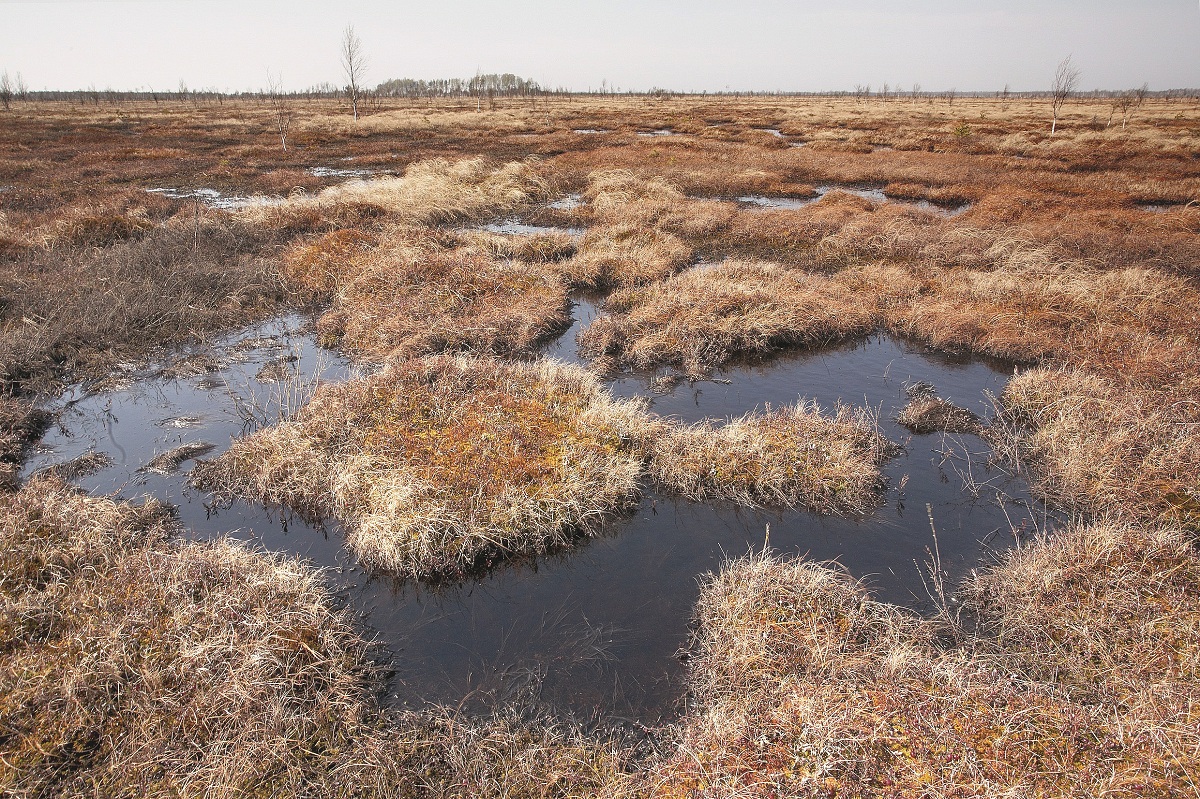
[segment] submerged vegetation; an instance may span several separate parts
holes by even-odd
[[[16,795],[611,796],[1187,796],[1200,781],[1199,725],[1200,329],[1196,317],[1200,256],[1200,109],[1150,100],[1126,128],[1104,127],[1105,107],[1068,103],[1050,140],[1040,110],[1010,99],[864,103],[853,98],[571,98],[407,100],[351,123],[330,103],[301,105],[282,153],[266,106],[82,108],[41,101],[8,112],[0,144],[0,791]],[[92,467],[87,461],[18,484],[19,463],[51,419],[36,408],[39,395],[299,306],[317,311],[319,337],[374,371],[343,384],[321,386],[306,407],[193,469],[193,481],[214,490],[342,521],[349,546],[370,566],[408,577],[459,577],[506,557],[536,555],[592,533],[634,502],[644,482],[688,497],[859,515],[877,504],[889,445],[861,412],[799,404],[689,427],[607,393],[598,374],[666,369],[700,380],[743,359],[885,332],[947,352],[989,356],[1020,364],[989,424],[918,386],[898,421],[917,433],[984,433],[1000,462],[1070,517],[951,586],[932,563],[934,614],[926,618],[878,601],[836,566],[766,553],[736,560],[705,580],[689,662],[690,707],[675,726],[658,730],[647,751],[534,713],[471,718],[447,709],[385,714],[374,703],[365,643],[312,568],[225,540],[185,544],[165,508],[84,496],[61,482]],[[542,342],[567,326],[573,289],[609,292],[578,340],[593,369],[537,359]],[[163,452],[165,470],[200,452]],[[529,230],[485,227],[514,219]],[[245,201],[209,207],[214,195]]]

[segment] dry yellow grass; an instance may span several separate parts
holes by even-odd
[[[640,368],[672,364],[697,377],[739,355],[761,355],[787,346],[827,344],[850,336],[866,334],[877,325],[870,297],[859,298],[844,286],[824,276],[807,274],[769,263],[730,261],[690,270],[669,280],[613,293],[604,304],[606,315],[597,318],[579,337],[584,353],[614,358],[618,363]]]
[[[874,421],[866,414],[842,407],[827,417],[813,404],[799,404],[752,414],[720,424],[705,421],[692,426],[667,428],[651,442],[650,474],[662,485],[695,500],[720,498],[751,506],[760,504],[798,506],[824,513],[864,514],[876,505],[883,482],[878,467],[892,448],[879,434]]]
[[[748,796],[1025,797],[1188,795],[1197,772],[1194,702],[1194,680],[1173,695],[1175,714],[1167,720],[1130,713],[1116,704],[1076,696],[1056,681],[1040,679],[1010,660],[1008,649],[941,648],[938,625],[870,599],[859,585],[833,567],[753,555],[733,563],[706,583],[697,607],[699,629],[690,659],[690,685],[699,703],[684,724],[677,753],[651,771],[649,782],[660,796]],[[999,613],[1014,609],[1032,629],[1040,625],[1041,608],[1023,603],[1040,589],[1004,582],[1017,572],[997,573],[1014,600]],[[1096,621],[1077,609],[1064,615],[1061,634],[1072,637],[1072,619],[1091,630],[1110,622],[1138,623],[1115,613]],[[1139,662],[1153,679],[1163,674],[1160,662]],[[1178,595],[1178,588],[1141,603],[1144,608]],[[1185,632],[1189,654],[1195,654],[1195,625]],[[1021,574],[1040,586],[1044,573],[1032,570]],[[1174,549],[1171,556],[1186,558],[1194,571],[1195,555]],[[1047,653],[1029,649],[1031,661]],[[1172,613],[1158,606],[1159,618]]]
[[[73,108],[48,102],[10,113],[0,134],[0,182],[13,186],[0,219],[1,375],[8,386],[33,385],[278,307],[281,297],[260,256],[287,247],[282,273],[297,297],[332,302],[324,330],[369,357],[460,348],[522,354],[561,308],[561,284],[625,286],[586,341],[629,365],[673,364],[697,376],[730,358],[884,329],[949,349],[1037,363],[1008,387],[995,437],[1053,501],[1083,515],[1119,521],[1073,527],[1010,556],[967,586],[982,635],[942,649],[939,628],[873,602],[842,576],[818,568],[763,559],[736,564],[705,589],[694,679],[699,705],[683,725],[681,745],[647,773],[641,788],[670,795],[1196,795],[1196,530],[1199,524],[1195,291],[1200,235],[1199,108],[1185,102],[1147,102],[1126,129],[1104,129],[1105,102],[1074,102],[1051,140],[1042,102],[989,100],[861,102],[846,98],[610,98],[502,101],[488,113],[453,101],[404,102],[351,127],[334,103],[303,104],[295,152],[283,158],[264,134],[265,106]],[[2,672],[3,767],[16,792],[268,794],[441,795],[597,795],[630,789],[618,751],[554,726],[437,714],[369,720],[338,753],[311,744],[361,711],[348,707],[315,727],[278,709],[326,707],[346,685],[336,668],[310,682],[312,662],[338,664],[339,632],[318,655],[298,650],[299,685],[280,677],[262,694],[196,681],[195,651],[235,676],[245,647],[277,666],[297,617],[339,631],[329,617],[288,614],[294,597],[260,589],[281,566],[224,545],[195,548],[158,542],[157,515],[73,496],[42,480],[34,492],[6,496],[2,536],[68,532],[78,540],[143,519],[150,544],[99,546],[96,559],[59,545],[18,555],[23,607],[0,623],[38,621],[66,607],[75,637],[32,622],[5,638],[0,661],[44,657],[37,668]],[[497,440],[406,412],[402,396],[387,396],[396,416],[349,431],[316,424],[320,408],[353,406],[353,387],[314,406],[303,437],[285,425],[234,447],[265,446],[237,477],[263,480],[250,494],[361,510],[376,522],[404,505],[413,486],[393,472],[399,439],[463,488],[464,465],[497,464],[564,420],[504,387],[476,416],[513,421]],[[610,456],[631,471],[668,471],[671,441],[703,456],[675,473],[683,490],[752,502],[828,494],[828,482],[785,490],[777,480],[710,483],[724,446],[748,453],[770,418],[684,431],[633,412]],[[513,239],[448,229],[494,216],[554,214],[535,206],[562,187],[581,191],[589,204],[560,218],[592,227],[575,256],[562,238]],[[885,186],[886,195],[974,205],[955,218],[836,192],[798,211],[749,212],[724,199],[747,193],[804,196],[824,184]],[[160,185],[193,186],[199,174],[226,193],[296,193],[281,204],[226,215],[139,190]],[[366,168],[408,169],[404,176],[328,187],[296,153],[318,161],[351,156]],[[183,643],[92,683],[88,668],[167,628]],[[768,262],[714,267],[721,279],[674,273],[691,261],[728,255]],[[232,608],[273,617],[242,631],[213,626],[213,615]],[[344,461],[311,444],[313,431],[346,445]],[[431,302],[444,311],[428,336],[418,309]],[[394,158],[405,151],[446,157],[414,166]],[[684,135],[644,140],[633,132],[667,126]],[[596,430],[563,424],[587,451]],[[760,129],[771,126],[807,146],[795,149]],[[769,450],[745,463],[790,464]],[[512,473],[547,475],[533,457]],[[571,134],[572,127],[610,129],[598,139]],[[447,431],[436,443],[397,432]],[[392,460],[371,460],[375,434]],[[154,615],[124,613],[144,598]],[[146,581],[146,563],[169,582]],[[445,294],[461,282],[471,299]],[[415,267],[445,279],[415,280]]]
[[[166,795],[200,790],[213,797],[302,790],[308,759],[330,757],[345,745],[346,726],[356,723],[366,693],[361,674],[364,644],[332,607],[321,576],[296,562],[270,558],[228,541],[205,544],[179,542],[167,509],[154,504],[137,507],[85,496],[54,479],[32,482],[19,493],[0,497],[0,760],[0,792],[13,796]]]
[[[345,525],[348,545],[369,565],[414,578],[455,576],[489,566],[499,558],[538,554],[595,531],[612,515],[629,506],[639,494],[638,481],[646,471],[665,488],[695,498],[720,497],[745,504],[801,505],[821,512],[861,513],[872,507],[881,484],[879,465],[889,448],[869,420],[844,408],[829,418],[812,406],[788,407],[718,425],[683,426],[648,415],[642,402],[616,401],[589,371],[554,361],[511,363],[488,358],[443,356],[392,362],[376,375],[321,389],[296,417],[236,442],[220,459],[195,466],[192,481],[221,495],[285,504],[310,517],[337,517]]]
[[[345,523],[348,543],[366,563],[398,573],[417,576],[456,574],[482,566],[492,557],[539,553],[596,530],[608,516],[628,506],[638,496],[637,479],[642,469],[634,441],[646,432],[649,422],[640,404],[616,401],[585,370],[554,362],[515,364],[486,359],[440,357],[392,363],[380,374],[319,390],[297,418],[238,441],[219,460],[198,466],[193,473],[198,484],[225,494],[283,503],[316,516],[335,516]]]
[[[234,542],[183,543],[167,510],[159,505],[136,506],[82,495],[55,478],[33,481],[19,493],[0,495],[0,794],[19,797],[116,796],[241,798],[249,796],[328,797],[427,797],[596,796],[628,784],[626,747],[547,718],[509,713],[469,719],[446,708],[383,715],[371,699],[364,642],[338,611],[320,573],[297,562],[256,553]]]
[[[401,177],[381,177],[350,181],[327,188],[314,195],[295,195],[278,205],[252,206],[238,213],[242,217],[268,227],[315,226],[319,223],[354,221],[383,217],[394,222],[424,225],[458,223],[509,212],[551,195],[551,189],[532,163],[514,162],[495,166],[484,157],[454,161],[439,159],[425,160],[409,166]]]
[[[1030,470],[1036,485],[1057,505],[1079,513],[1177,524],[1200,531],[1200,410],[1196,407],[1196,378],[1186,377],[1172,385],[1148,388],[1131,385],[1114,377],[1073,369],[1034,369],[1011,379],[1002,396],[1004,426],[995,433],[998,442],[1012,459]]]
[[[389,356],[408,357],[467,350],[478,354],[528,355],[551,334],[569,325],[567,288],[551,270],[531,263],[502,260],[464,248],[415,254],[383,246],[372,252],[370,259],[337,294],[333,307],[318,321],[318,331],[323,345],[336,346],[351,355],[379,360]]]

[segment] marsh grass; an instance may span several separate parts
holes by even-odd
[[[1107,107],[1084,101],[1070,107],[1054,141],[1044,135],[1044,108],[1016,101],[862,102],[841,98],[576,98],[504,101],[487,114],[451,100],[405,101],[350,126],[335,103],[305,103],[295,149],[326,164],[342,156],[404,176],[332,185],[264,139],[265,108],[34,104],[8,114],[0,140],[0,272],[0,381],[27,397],[0,400],[0,461],[10,477],[43,423],[26,398],[58,381],[107,375],[115,364],[274,313],[286,303],[328,302],[327,336],[367,359],[461,349],[523,356],[565,308],[562,284],[621,288],[584,338],[590,352],[629,366],[671,365],[697,377],[732,358],[885,330],[944,348],[1037,365],[1011,381],[988,437],[1053,503],[1098,522],[1062,529],[980,570],[961,595],[980,626],[974,636],[875,602],[837,570],[762,556],[737,562],[705,584],[692,663],[695,704],[659,760],[631,778],[624,749],[544,717],[468,718],[448,710],[381,717],[362,700],[361,649],[311,571],[228,544],[178,544],[160,510],[84,498],[47,478],[1,499],[0,791],[17,795],[602,795],[633,791],[663,795],[964,796],[1195,796],[1197,769],[1195,535],[1200,523],[1195,294],[1200,218],[1195,105],[1150,101],[1124,131],[1094,129]],[[493,363],[479,384],[440,393],[456,359],[391,366],[416,378],[324,389],[307,409],[246,440],[206,469],[221,489],[347,518],[380,560],[459,573],[474,559],[549,546],[536,525],[588,529],[634,495],[636,474],[670,473],[682,491],[749,502],[809,502],[805,491],[774,474],[806,445],[773,416],[687,429],[605,401],[548,400],[538,381]],[[837,192],[797,211],[745,211],[722,197],[809,195],[820,184],[884,186],[888,196],[974,204],[954,218]],[[198,176],[225,193],[292,193],[284,203],[226,214],[141,189],[195,185]],[[579,244],[465,233],[463,226],[514,215],[591,228]],[[538,207],[570,187],[587,201],[567,213]],[[812,424],[820,446],[841,446],[836,415]],[[837,479],[816,482],[817,504],[839,500]],[[713,478],[729,462],[755,464],[726,485]],[[580,451],[579,474],[568,481],[564,455]],[[488,535],[470,540],[461,525],[483,521]],[[409,539],[396,518],[429,522]],[[429,487],[445,478],[458,492],[448,500]],[[763,438],[781,443],[785,457],[757,449]],[[679,273],[693,260],[735,262]],[[636,137],[666,126],[683,136]]]
[[[544,553],[596,532],[613,516],[635,504],[641,479],[646,473],[662,487],[695,499],[718,497],[747,505],[797,505],[825,513],[864,513],[875,503],[882,481],[878,466],[891,451],[868,418],[844,408],[826,417],[814,405],[788,406],[720,424],[705,423],[688,427],[648,414],[643,402],[614,399],[590,371],[554,361],[515,363],[486,358],[438,356],[390,362],[382,372],[342,384],[322,387],[294,417],[235,442],[227,453],[192,470],[192,482],[219,495],[285,504],[309,517],[335,517],[345,525],[348,545],[370,566],[405,576],[436,579],[477,572],[500,559]]]
[[[202,784],[209,795],[234,796],[268,789],[301,792],[309,758],[327,757],[345,744],[344,729],[362,712],[364,644],[334,610],[319,575],[295,562],[267,557],[229,541],[183,544],[175,538],[175,525],[166,509],[153,503],[139,507],[84,496],[55,479],[30,482],[20,493],[0,499],[0,604],[0,718],[4,735],[0,737],[0,787],[11,795],[165,795]]]
[[[410,254],[382,247],[373,252],[371,260],[340,289],[332,308],[321,317],[317,326],[321,344],[338,347],[348,354],[378,360],[391,356],[410,357],[457,351],[510,356],[529,355],[553,333],[569,326],[567,288],[552,271],[531,263],[504,260],[467,248]]]
[[[1056,504],[1079,513],[1177,524],[1194,531],[1200,529],[1200,418],[1196,405],[1194,378],[1184,375],[1174,384],[1147,387],[1116,378],[1075,369],[1034,369],[1013,378],[1004,390],[996,438],[1002,453],[1013,463],[1030,471],[1035,485]]]
[[[595,796],[630,783],[630,747],[617,737],[583,733],[578,727],[545,715],[507,709],[487,717],[466,716],[448,708],[384,714],[374,702],[366,644],[335,605],[320,573],[296,561],[261,554],[230,540],[184,543],[168,510],[155,503],[138,506],[85,496],[54,478],[33,480],[18,493],[0,497],[0,792],[15,796],[253,796],[336,797]]]
[[[485,157],[456,160],[430,159],[410,165],[401,176],[348,181],[325,189],[314,195],[298,194],[277,205],[253,207],[241,212],[241,216],[266,227],[285,228],[330,226],[345,227],[371,219],[384,218],[392,222],[421,225],[459,223],[508,213],[535,201],[549,199],[554,191],[530,161],[495,164]]]
[[[749,505],[797,506],[825,514],[866,514],[877,504],[883,481],[878,468],[894,447],[881,436],[869,415],[840,406],[830,417],[813,404],[798,404],[751,414],[720,424],[708,421],[689,426],[674,426],[663,431],[651,444],[650,475],[663,486],[696,501],[718,498]]]
[[[661,365],[678,366],[691,376],[702,376],[737,356],[761,355],[790,346],[827,344],[872,331],[877,323],[870,297],[858,297],[845,287],[821,275],[810,275],[769,263],[728,261],[689,271],[662,282],[612,293],[603,307],[606,312],[580,334],[580,345],[585,354],[611,357],[621,364],[643,369]]]
[[[896,416],[896,422],[918,435],[937,433],[968,434],[980,435],[984,428],[983,420],[973,412],[955,405],[938,396],[931,385],[918,383],[905,388],[910,400]]]
[[[377,375],[319,389],[297,418],[238,441],[219,460],[196,467],[192,477],[200,486],[226,494],[285,504],[315,516],[335,516],[346,525],[348,543],[366,563],[400,574],[419,576],[459,574],[476,568],[492,557],[536,554],[593,531],[636,499],[641,463],[631,444],[649,426],[640,405],[614,400],[591,375],[578,368],[552,362],[524,364],[465,357],[440,357],[394,363]]]
[[[255,232],[224,220],[205,218],[198,227],[188,224],[166,224],[136,240],[120,242],[101,249],[65,248],[37,252],[5,269],[4,305],[0,312],[0,387],[28,392],[42,391],[62,382],[106,376],[119,361],[145,359],[154,349],[193,343],[202,336],[260,319],[281,309],[287,298],[275,270],[260,255],[266,241]]]
[[[1193,727],[1186,727],[1186,701],[1167,725],[1072,693],[1055,680],[1040,680],[1010,659],[1008,647],[944,648],[938,625],[872,599],[836,566],[754,554],[734,562],[705,582],[697,608],[698,629],[689,659],[690,683],[699,704],[684,723],[677,753],[650,774],[663,794],[774,796],[973,796],[1184,795],[1196,770]],[[1000,611],[1016,610],[1037,637],[1041,607],[1016,598],[1044,584],[1039,570],[1031,583],[1012,583],[1001,570],[992,584],[1014,596]],[[1090,630],[1114,621],[1137,630],[1137,621],[1115,615],[1093,620],[1077,609],[1064,617],[1062,632],[1071,637],[1072,619]],[[1076,567],[1081,580],[1094,573],[1086,563]],[[1159,662],[1141,662],[1159,676]],[[1175,738],[1160,737],[1168,727]]]

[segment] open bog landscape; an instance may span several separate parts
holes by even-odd
[[[1192,93],[1072,94],[1059,106],[1043,93],[857,92],[823,95],[519,92],[404,96],[358,94],[36,93],[0,111],[0,788],[2,796],[409,797],[1153,797],[1200,796],[1200,102]]]

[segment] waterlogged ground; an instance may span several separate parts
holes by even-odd
[[[677,714],[682,700],[682,665],[675,655],[686,642],[698,576],[766,542],[779,551],[833,560],[873,585],[880,598],[918,608],[929,607],[922,571],[933,547],[930,514],[936,527],[941,566],[952,580],[977,564],[990,548],[1011,545],[1010,521],[1019,527],[1043,523],[1020,482],[986,465],[987,446],[975,436],[912,436],[891,420],[906,401],[905,385],[928,381],[945,398],[988,417],[988,393],[1001,391],[1009,370],[975,360],[954,360],[884,337],[727,370],[706,382],[671,385],[653,375],[624,375],[609,383],[617,395],[650,397],[654,412],[688,421],[732,416],[807,396],[827,408],[839,402],[868,407],[878,414],[881,431],[906,449],[885,467],[890,486],[879,510],[867,520],[828,518],[800,511],[750,510],[723,504],[698,504],[648,492],[635,513],[612,524],[607,535],[542,561],[510,564],[484,579],[436,589],[364,573],[343,545],[335,525],[322,530],[247,502],[220,509],[184,484],[191,460],[167,475],[174,457],[158,457],[183,445],[215,444],[205,457],[215,457],[237,436],[300,404],[317,380],[344,380],[354,372],[346,361],[315,346],[301,319],[292,317],[253,328],[163,368],[130,368],[94,394],[77,388],[57,402],[61,420],[26,466],[26,474],[93,452],[109,456],[113,464],[76,480],[89,491],[131,497],[149,495],[177,505],[184,524],[202,538],[226,535],[255,542],[268,550],[299,555],[326,569],[341,598],[358,613],[393,671],[387,701],[415,706],[430,700],[473,708],[498,700],[548,701],[581,717],[632,718],[648,723]],[[599,312],[593,299],[578,297],[573,327],[546,348],[549,356],[578,361],[574,335]]]

